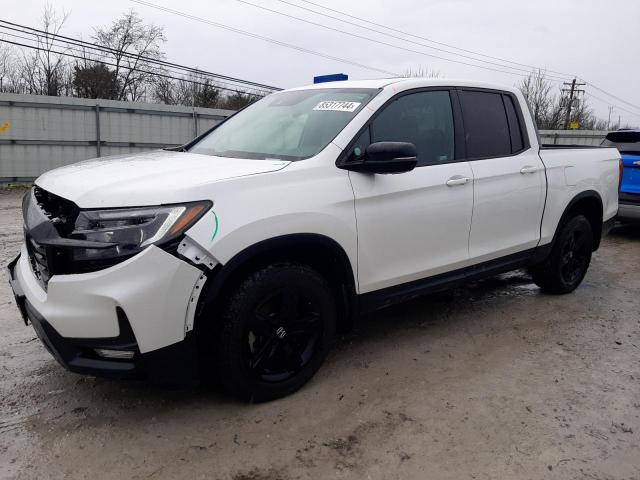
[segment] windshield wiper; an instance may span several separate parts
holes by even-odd
[[[168,147],[163,149],[164,151],[168,151],[183,152],[181,153],[187,152],[187,149],[183,146],[179,146],[175,147]]]

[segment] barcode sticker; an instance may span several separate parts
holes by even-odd
[[[337,101],[322,101],[315,106],[312,110],[319,111],[329,111],[350,112],[354,112],[361,104],[361,102]]]

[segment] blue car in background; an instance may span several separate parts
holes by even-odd
[[[622,177],[619,195],[619,206],[618,217],[622,220],[640,220],[640,130],[621,130],[608,133],[602,144],[604,146],[614,147],[618,149],[621,154],[623,165]]]

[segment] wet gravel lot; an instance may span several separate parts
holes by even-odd
[[[297,394],[272,403],[254,405],[240,403],[211,390],[170,391],[141,382],[119,382],[78,376],[62,370],[35,337],[32,328],[23,325],[6,281],[0,282],[0,478],[21,479],[149,479],[198,478],[239,480],[345,478],[487,479],[491,478],[640,479],[640,229],[616,228],[595,255],[585,282],[575,293],[565,296],[542,295],[523,272],[512,273],[389,309],[362,320],[355,332],[339,339],[335,350],[317,376]],[[3,266],[17,253],[21,241],[20,190],[0,190],[0,261]]]

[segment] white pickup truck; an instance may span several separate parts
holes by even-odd
[[[581,283],[601,237],[617,212],[620,156],[616,148],[542,149],[523,96],[516,89],[464,81],[413,79],[387,79],[321,84],[274,93],[229,118],[195,140],[179,148],[82,162],[42,174],[24,200],[25,242],[20,254],[9,266],[10,281],[22,314],[60,364],[77,373],[118,377],[216,377],[234,394],[257,401],[273,399],[295,391],[312,377],[325,358],[335,332],[349,329],[355,315],[459,283],[527,266],[535,283],[548,293],[570,293]]]

